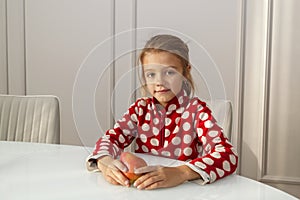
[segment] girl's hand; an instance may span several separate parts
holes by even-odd
[[[126,166],[121,162],[118,160],[116,160],[109,156],[105,156],[97,160],[97,163],[98,167],[103,174],[104,178],[109,182],[112,184],[117,185],[129,186],[129,181],[127,178],[122,172],[127,172],[128,170]]]
[[[184,181],[200,178],[200,175],[189,168],[188,166],[182,165],[183,166],[173,167],[151,166],[144,167],[136,170],[135,173],[146,173],[135,181],[134,186],[138,188],[139,189],[144,189],[148,190],[153,189],[169,187],[173,187],[183,183]]]

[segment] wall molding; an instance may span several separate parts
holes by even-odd
[[[279,176],[269,175],[265,175],[259,180],[262,182],[268,183],[285,184],[291,184],[300,185],[300,179],[299,177],[295,177]]]
[[[21,1],[15,0],[7,1],[7,16],[6,14],[7,20],[7,51],[7,70],[8,78],[7,76],[8,82],[8,94],[20,94],[18,95],[26,94],[26,81],[25,74],[26,76],[25,50],[26,46],[25,45],[25,21],[24,17],[25,5],[25,0]]]
[[[7,45],[7,0],[0,0],[0,26],[1,24],[0,31],[1,31],[0,38],[0,62],[1,60],[0,67],[0,93],[5,94],[9,93],[8,92],[8,64],[7,66],[8,61],[7,52],[8,52]]]
[[[235,113],[234,116],[236,116],[236,122],[237,122],[233,128],[233,133],[237,133],[232,135],[235,136],[233,143],[234,142],[235,142],[238,154],[241,155],[242,144],[243,126],[243,121],[244,95],[244,91],[245,69],[245,57],[246,51],[245,47],[246,43],[246,32],[247,10],[246,6],[247,4],[247,0],[242,0],[241,7],[240,31],[239,46],[239,65],[237,74],[236,79],[238,83],[235,89],[236,99]],[[239,173],[241,169],[241,159],[239,159],[239,163],[237,173]]]
[[[272,44],[272,39],[273,17],[273,0],[268,0],[267,24],[266,39],[266,50],[265,71],[265,78],[264,95],[263,99],[264,103],[264,107],[263,110],[264,114],[263,119],[263,129],[262,148],[261,161],[259,179],[262,179],[267,173],[267,161],[268,145],[269,117],[269,113],[270,91],[270,78],[271,66]]]

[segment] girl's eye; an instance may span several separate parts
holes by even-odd
[[[153,78],[155,74],[153,73],[147,73],[146,76],[148,78]]]
[[[176,71],[172,70],[168,70],[164,73],[168,76],[170,76],[176,74]]]

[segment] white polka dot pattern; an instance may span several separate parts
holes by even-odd
[[[210,158],[206,157],[204,158],[203,159],[204,163],[208,164],[209,165],[213,165],[214,163],[214,161]]]
[[[123,129],[123,132],[125,136],[130,134],[131,132],[129,130],[125,129]]]
[[[176,148],[174,151],[174,155],[178,157],[179,156],[181,155],[181,148]]]
[[[150,143],[154,146],[158,146],[159,144],[159,140],[155,138],[152,138],[150,141]]]
[[[154,135],[158,135],[159,133],[159,129],[155,127],[153,127],[153,133]]]
[[[184,110],[184,108],[182,107],[178,109],[175,111],[179,114],[181,114]]]
[[[164,147],[167,147],[169,143],[168,141],[164,141]]]
[[[134,125],[133,125],[132,121],[128,121],[127,124],[129,128],[130,129],[134,129]]]
[[[97,141],[93,155],[99,154],[109,154],[116,158],[135,136],[136,138],[135,152],[139,153],[149,153],[170,158],[177,159],[187,162],[195,167],[204,171],[210,176],[210,182],[213,182],[234,172],[238,162],[236,152],[232,145],[224,136],[222,130],[217,124],[210,111],[206,105],[197,98],[191,98],[181,92],[178,97],[173,99],[167,104],[165,108],[157,107],[157,100],[153,98],[145,98],[137,100],[128,110],[123,116],[121,120],[117,121],[113,129],[108,130],[104,136]]]
[[[145,115],[145,119],[148,121],[150,121],[151,118],[150,113],[148,113]]]
[[[171,111],[176,110],[176,106],[177,105],[173,104],[169,106],[168,112],[173,112]]]
[[[207,128],[211,128],[213,125],[213,123],[209,120],[207,121],[205,121],[204,126]]]
[[[195,164],[197,166],[201,168],[201,169],[205,169],[206,167],[207,166],[203,163],[199,161],[196,161]]]
[[[199,138],[200,137],[203,135],[203,129],[201,128],[197,128],[197,132]]]
[[[111,129],[112,130],[107,131],[111,134],[116,135],[116,132],[115,131]]]
[[[178,137],[174,137],[172,140],[172,144],[177,145],[179,145],[181,143],[181,139]]]
[[[189,122],[185,122],[183,125],[184,132],[185,131],[189,131],[191,127],[190,123]]]
[[[215,172],[213,171],[211,171],[210,174],[210,183],[214,182],[216,180],[217,176]]]
[[[216,168],[216,170],[219,176],[222,177],[224,176],[225,172],[222,170],[218,168]]]
[[[159,155],[158,154],[157,150],[153,149],[151,149],[151,153],[155,155]]]
[[[165,129],[165,137],[171,136],[170,135],[170,130],[169,129]]]
[[[137,122],[137,115],[136,114],[132,114],[131,116],[131,120],[135,122]]]
[[[172,120],[169,118],[165,118],[165,125],[168,126],[171,124]]]
[[[226,159],[223,163],[223,169],[226,171],[230,171],[230,164]]]
[[[219,152],[214,152],[210,154],[212,155],[211,156],[217,159],[221,158],[221,156]]]
[[[147,148],[145,145],[142,145],[142,150],[145,152],[149,152],[148,146]]]
[[[186,147],[183,151],[184,155],[188,156],[192,154],[192,149],[190,147]]]
[[[125,139],[123,135],[119,135],[119,141],[122,143],[126,142],[125,141]]]
[[[172,154],[171,153],[167,151],[162,151],[162,155],[168,157]]]
[[[199,116],[199,118],[203,121],[207,120],[209,116],[207,113],[203,112],[201,112]]]
[[[145,124],[142,125],[142,130],[145,131],[149,131],[150,130],[150,126],[149,125],[145,123]]]
[[[147,142],[147,136],[144,134],[140,134],[140,140],[145,143]]]
[[[208,134],[209,136],[213,138],[214,137],[215,137],[220,133],[218,131],[212,130],[213,131],[209,131]]]
[[[189,135],[184,135],[183,142],[186,144],[190,144],[192,140],[192,137]]]
[[[230,161],[234,166],[236,163],[236,157],[233,155],[228,156],[230,157]]]
[[[188,112],[190,111],[185,111],[182,115],[183,120],[184,119],[187,119],[188,118],[190,113]]]

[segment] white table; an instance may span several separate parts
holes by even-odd
[[[9,142],[0,141],[0,199],[5,200],[18,199],[23,200],[28,199],[32,200],[61,199],[93,199],[114,200],[112,199],[133,200],[137,199],[140,200],[146,199],[157,200],[163,199],[170,200],[215,199],[232,200],[234,199],[269,200],[295,200],[296,198],[286,193],[266,185],[237,175],[233,175],[209,185],[202,186],[189,182],[173,188],[160,189],[151,191],[139,190],[133,187],[114,186],[106,182],[100,173],[91,173],[86,171],[85,164],[85,159],[92,149],[78,146],[56,145],[31,143]],[[149,156],[144,157],[149,162],[155,163],[162,162],[166,164],[170,163],[174,164],[173,160]]]

